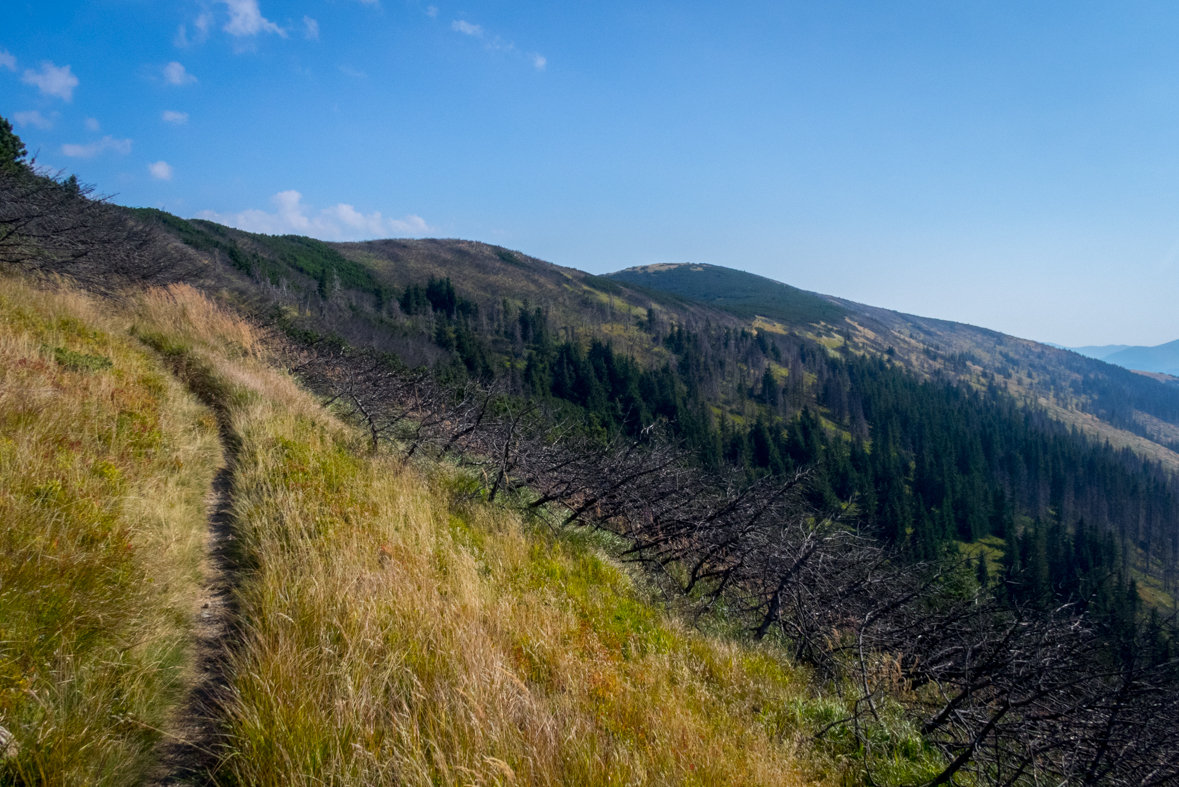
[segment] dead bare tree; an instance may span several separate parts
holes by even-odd
[[[89,289],[109,293],[129,284],[164,284],[192,277],[202,268],[199,259],[190,251],[157,230],[134,219],[127,211],[110,203],[108,197],[96,195],[93,187],[77,183],[76,179],[24,166],[0,167],[0,263],[35,273],[66,275]]]

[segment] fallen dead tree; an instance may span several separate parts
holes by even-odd
[[[833,684],[851,692],[851,714],[815,732],[820,739],[838,725],[852,730],[866,754],[872,748],[872,724],[880,725],[880,703],[899,703],[927,742],[943,753],[945,767],[925,784],[971,783],[1003,786],[1030,784],[1150,786],[1179,783],[1179,666],[1171,654],[1154,654],[1141,638],[1107,630],[1078,605],[1046,610],[1018,609],[974,581],[968,562],[953,556],[917,564],[857,528],[849,506],[834,512],[818,512],[806,500],[808,473],[747,480],[700,470],[666,431],[653,426],[637,436],[603,439],[551,418],[541,404],[507,399],[492,387],[443,388],[429,374],[404,370],[374,353],[311,350],[300,360],[299,371],[325,398],[365,426],[375,448],[384,441],[407,458],[423,453],[456,457],[483,478],[486,499],[515,505],[542,518],[553,528],[581,526],[603,529],[626,540],[621,556],[656,569],[702,612],[722,603],[746,622],[752,637],[779,636]]]

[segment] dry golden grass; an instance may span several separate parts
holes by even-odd
[[[153,747],[173,705],[182,697],[189,665],[189,615],[198,586],[205,528],[205,495],[221,456],[213,419],[128,332],[110,306],[61,288],[45,290],[8,276],[0,282],[0,586],[0,723],[15,736],[20,753],[0,761],[0,783],[115,785],[138,783],[153,757]]]
[[[447,503],[454,481],[441,472],[431,482],[386,461],[359,461],[314,424],[259,405],[242,414],[245,453],[240,464],[241,513],[248,546],[262,569],[243,593],[252,628],[237,670],[235,729],[240,754],[229,762],[244,784],[335,783],[474,783],[585,784],[800,783],[791,738],[776,742],[765,724],[806,690],[762,653],[702,638],[675,625],[638,597],[625,575],[587,546],[529,535],[511,515],[480,505],[454,507]]]

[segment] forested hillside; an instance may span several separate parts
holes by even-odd
[[[268,300],[273,316],[293,337],[376,348],[411,366],[427,364],[451,379],[501,380],[513,393],[579,412],[591,428],[635,435],[657,420],[666,420],[707,468],[738,467],[749,479],[815,466],[812,499],[828,508],[853,499],[857,513],[885,543],[896,544],[918,560],[959,543],[987,543],[994,562],[1026,533],[1110,533],[1116,553],[1102,567],[1118,566],[1123,586],[1136,577],[1150,602],[1169,607],[1179,558],[1179,494],[1173,452],[1146,437],[1169,429],[1179,418],[1179,392],[1153,380],[1069,353],[978,329],[914,318],[902,327],[899,315],[831,301],[790,288],[760,294],[742,277],[731,301],[698,302],[685,282],[702,272],[711,291],[723,291],[724,269],[662,270],[604,279],[541,262],[520,253],[469,242],[397,241],[334,245],[299,238],[256,236],[203,222],[157,216],[193,248],[212,252],[262,286],[249,296]],[[1067,595],[1063,585],[1039,594],[1045,603]],[[1069,556],[1067,573],[1092,570]],[[652,288],[674,283],[669,295]]]

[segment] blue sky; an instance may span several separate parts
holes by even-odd
[[[74,172],[125,204],[153,206],[267,232],[299,232],[329,239],[405,236],[471,237],[598,273],[651,262],[695,261],[737,267],[814,290],[913,313],[964,321],[1059,344],[1157,344],[1179,338],[1179,7],[1167,3],[1019,2],[530,3],[381,0],[95,0],[75,2],[7,0],[0,35],[0,114],[11,119],[41,164]]]

